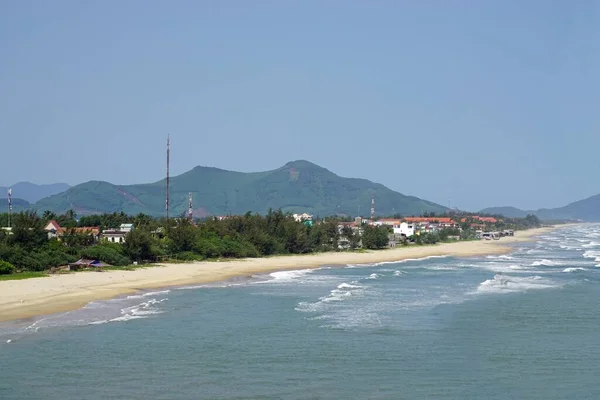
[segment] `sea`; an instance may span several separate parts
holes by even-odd
[[[76,311],[0,325],[0,400],[129,399],[553,399],[600,399],[600,225],[565,226],[528,243],[515,243],[510,254],[467,258],[435,257],[366,265],[324,266],[320,269],[283,271],[215,284],[153,290],[106,301],[95,301]]]

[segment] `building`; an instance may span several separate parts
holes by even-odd
[[[126,237],[129,232],[128,231],[116,230],[104,230],[101,235],[102,239],[112,243],[124,243]]]
[[[60,226],[55,220],[50,220],[44,229],[47,233],[49,239],[58,237],[62,228]]]
[[[309,214],[305,213],[301,214],[293,214],[293,217],[296,222],[312,221],[313,216]]]
[[[50,220],[46,225],[44,229],[47,232],[49,240],[56,237],[59,241],[62,236],[74,234],[81,235],[91,235],[94,240],[98,240],[100,236],[100,229],[97,227],[82,227],[64,228],[59,225],[55,220]]]
[[[134,226],[134,225],[130,223],[128,224],[121,224],[119,230],[125,232],[129,233],[130,232],[133,230]]]
[[[399,234],[406,237],[410,237],[414,235],[415,233],[415,224],[406,222],[401,222],[398,226],[394,226],[393,230],[394,234]]]

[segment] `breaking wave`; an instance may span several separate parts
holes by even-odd
[[[482,293],[507,293],[522,292],[532,290],[548,289],[558,287],[559,285],[552,281],[543,278],[539,276],[521,277],[515,277],[497,274],[492,278],[480,283],[477,289],[477,292]]]
[[[572,272],[583,271],[587,271],[587,269],[586,268],[578,267],[570,267],[563,270],[563,272],[567,273]]]

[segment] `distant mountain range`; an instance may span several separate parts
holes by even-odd
[[[407,215],[418,215],[424,212],[443,213],[449,209],[438,204],[396,192],[382,185],[367,180],[341,177],[324,168],[307,161],[300,160],[289,163],[275,170],[251,173],[235,172],[216,168],[199,166],[170,180],[170,212],[172,216],[184,213],[188,208],[188,192],[193,194],[193,211],[196,218],[212,215],[241,214],[251,211],[265,214],[269,209],[281,209],[285,212],[306,213],[322,216],[341,214],[352,216],[370,214],[371,199],[373,195],[377,215],[389,215],[396,213]],[[151,184],[117,185],[101,181],[92,181],[74,186],[63,192],[40,200],[33,206],[38,210],[49,210],[60,213],[72,208],[79,215],[108,212],[124,212],[130,214],[144,213],[155,216],[165,215],[165,179]]]
[[[513,207],[493,207],[484,209],[480,211],[481,213],[494,214],[500,214],[509,217],[523,217],[528,214],[533,214],[544,220],[580,220],[593,222],[600,221],[600,194],[586,199],[574,202],[562,207],[550,209],[528,210],[530,211],[523,210]]]
[[[27,182],[20,182],[8,187],[0,187],[0,196],[7,197],[8,188],[12,188],[13,205],[16,198],[25,200],[29,203],[35,203],[43,198],[63,192],[71,187],[67,184],[63,183],[45,184],[39,185]]]

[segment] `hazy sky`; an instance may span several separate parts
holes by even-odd
[[[94,179],[126,184],[160,180],[164,174],[165,134],[172,134],[172,172],[177,175],[199,164],[243,171],[274,169],[291,160],[307,159],[343,176],[368,178],[406,194],[469,210],[496,205],[513,205],[524,208],[555,207],[600,192],[600,3],[596,1],[181,1],[50,1],[0,0],[0,131],[1,135],[0,186],[25,180],[37,183],[65,182],[75,184]]]

